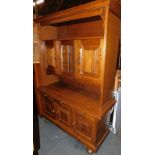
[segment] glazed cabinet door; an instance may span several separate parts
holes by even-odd
[[[100,74],[101,66],[101,48],[100,43],[101,45],[101,40],[99,39],[85,39],[81,40],[75,40],[75,53],[76,53],[75,57],[76,77],[87,82],[88,80],[89,84],[91,81],[96,81],[96,83],[99,83],[99,81],[101,73]]]
[[[57,59],[56,54],[55,48],[56,44],[55,41],[43,41],[41,42],[40,59],[40,63],[41,73],[41,77],[42,85],[47,85],[55,82],[59,80],[58,79],[56,75],[58,71]]]
[[[66,105],[60,105],[59,110],[59,121],[64,124],[68,126],[71,126],[72,122],[72,113],[71,108]]]
[[[69,74],[70,72],[70,74],[74,72],[74,44],[72,40],[63,40],[65,41],[61,41],[61,46],[60,44],[61,50],[61,72],[64,73]]]

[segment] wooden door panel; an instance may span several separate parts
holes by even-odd
[[[90,141],[92,141],[93,137],[93,132],[94,128],[93,130],[94,124],[94,120],[89,117],[82,112],[81,114],[81,112],[77,114],[76,117],[76,125],[75,129],[77,133],[86,139]]]
[[[71,120],[72,116],[71,108],[64,105],[65,106],[60,106],[59,109],[59,121],[68,126],[71,126],[72,122],[72,118]]]
[[[43,98],[43,105],[45,114],[46,114],[55,119],[57,118],[57,107],[53,101],[48,99],[49,98]]]
[[[99,85],[101,81],[101,68],[103,67],[102,64],[102,57],[101,50],[102,46],[101,45],[103,41],[102,39],[85,39],[81,40],[76,40],[74,41],[75,55],[75,77],[81,81],[85,81],[86,83],[90,84],[91,82],[96,85]]]

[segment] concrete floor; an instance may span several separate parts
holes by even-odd
[[[70,136],[62,130],[50,122],[47,122],[43,119],[45,118],[39,118],[40,136],[40,143],[41,147],[39,151],[39,155],[88,155],[88,154],[85,149],[85,146],[79,142],[74,138]],[[121,138],[117,136],[112,133],[110,133],[100,147],[97,153],[94,153],[94,155],[121,155]]]

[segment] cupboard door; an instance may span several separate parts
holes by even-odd
[[[93,137],[93,130],[94,124],[94,120],[89,117],[82,112],[81,112],[77,114],[76,117],[76,129],[75,129],[77,133],[86,139],[90,141],[92,141]]]
[[[43,105],[45,114],[46,114],[55,119],[57,118],[56,106],[54,102],[53,101],[48,99],[49,98],[44,98],[43,101]]]
[[[72,118],[71,113],[71,108],[66,105],[61,106],[63,105],[61,105],[59,108],[59,121],[64,124],[68,126],[71,126],[72,122],[71,116]]]
[[[74,48],[73,41],[69,41],[67,40],[65,41],[61,41],[61,71],[64,73],[73,73],[74,71]]]
[[[93,82],[94,84],[98,84],[100,83],[101,75],[101,71],[100,73],[102,63],[101,48],[101,40],[99,39],[85,39],[81,40],[75,40],[75,60],[75,66],[76,70],[75,72],[76,78],[86,82],[87,83]]]
[[[83,40],[81,41],[82,43],[82,47],[80,49],[81,54],[82,58],[81,62],[82,64],[82,70],[81,70],[83,75],[86,76],[97,77],[99,76],[100,64],[100,46],[99,48],[100,43],[99,40]]]

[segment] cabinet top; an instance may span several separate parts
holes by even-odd
[[[91,2],[68,9],[60,11],[44,16],[40,17],[36,19],[35,18],[35,22],[40,23],[42,26],[55,24],[78,20],[92,17],[96,17],[98,16],[102,19],[104,16],[104,12],[106,7],[109,7],[110,11],[119,17],[120,17],[120,5],[117,1],[113,0],[97,0],[92,2]]]

